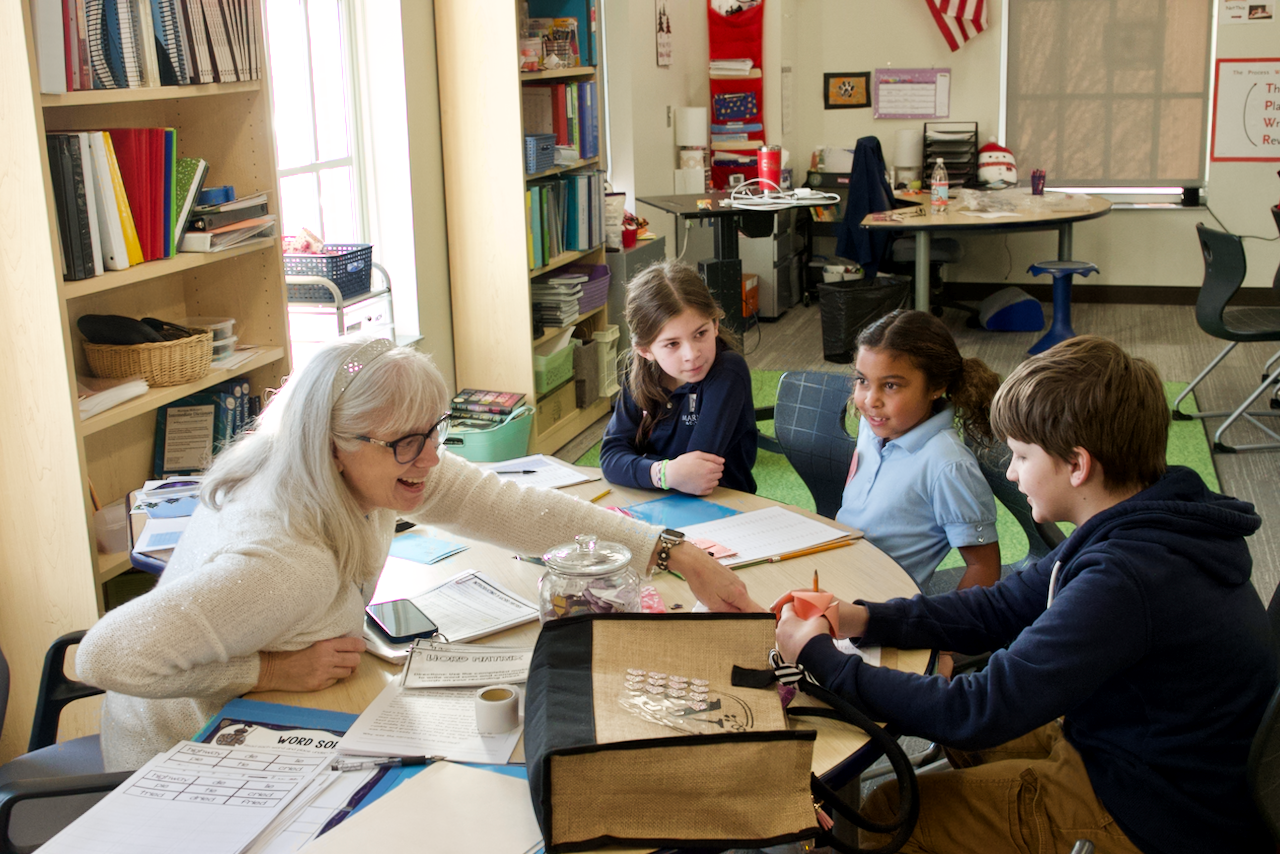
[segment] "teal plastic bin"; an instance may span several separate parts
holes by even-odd
[[[452,424],[443,446],[449,451],[473,462],[495,462],[527,456],[534,410],[531,406],[520,406],[504,421],[485,428],[472,428]]]

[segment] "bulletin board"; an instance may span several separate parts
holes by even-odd
[[[1214,101],[1211,153],[1211,161],[1237,161],[1270,162],[1280,161],[1280,58],[1260,59],[1217,59],[1215,72]]]

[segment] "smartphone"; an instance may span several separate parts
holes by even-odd
[[[373,623],[390,641],[397,643],[407,642],[415,638],[434,636],[439,628],[409,599],[399,599],[366,606],[366,612]]]

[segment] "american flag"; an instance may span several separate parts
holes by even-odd
[[[987,27],[987,12],[985,0],[926,0],[936,23],[952,52],[958,51],[961,46]]]

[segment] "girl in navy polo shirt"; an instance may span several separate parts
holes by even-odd
[[[991,442],[990,403],[1001,380],[982,360],[962,357],[948,328],[928,312],[898,310],[878,320],[859,335],[851,401],[861,414],[856,452],[836,520],[862,530],[867,539],[898,562],[929,593],[928,582],[952,546],[958,549],[967,567],[958,587],[993,585],[1000,577],[1000,556],[995,529],[995,500],[975,457],[954,427],[957,416],[966,434]]]
[[[601,466],[606,479],[621,486],[675,490],[694,495],[707,495],[718,485],[754,493],[757,487],[751,472],[757,453],[757,436],[750,373],[731,332],[719,324],[724,315],[695,269],[679,262],[661,262],[644,269],[628,286],[626,317],[632,340],[632,357],[628,381],[618,399],[601,446]]]

